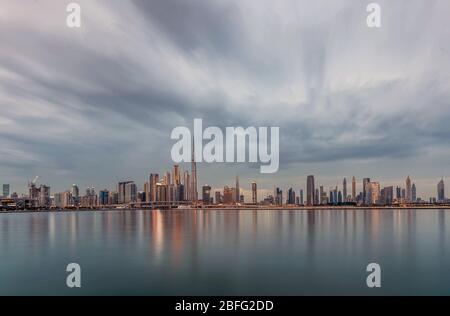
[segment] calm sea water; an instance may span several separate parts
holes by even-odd
[[[176,211],[95,211],[9,214],[0,214],[0,295],[313,295],[376,295],[385,294],[412,295],[450,295],[450,210],[289,210],[281,211],[182,210]],[[72,262],[80,263],[81,267],[82,288],[69,290],[66,285],[66,265]],[[371,261],[381,264],[381,289],[369,289],[366,285],[366,267]]]

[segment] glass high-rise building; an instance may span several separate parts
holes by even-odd
[[[369,204],[368,188],[367,187],[368,183],[370,183],[370,178],[364,178],[363,181],[363,203],[365,204]]]
[[[181,182],[180,174],[180,170],[179,165],[174,165],[172,169],[172,180],[174,185],[179,185]]]
[[[408,176],[406,180],[406,202],[411,202],[412,200],[412,186],[410,177]]]
[[[401,188],[397,186],[396,189],[396,198],[399,203],[401,199]]]
[[[137,187],[133,181],[127,181],[125,182],[119,182],[118,187],[118,194],[119,204],[123,204],[137,201]]]
[[[257,204],[257,184],[254,180],[252,183],[252,204]]]
[[[314,205],[315,201],[315,182],[314,177],[313,175],[309,175],[308,177],[307,175],[307,205]]]
[[[230,188],[231,187],[225,186],[223,192],[223,203],[225,204],[229,204],[233,203],[233,199],[234,199],[233,195],[233,191],[235,191]]]
[[[236,180],[235,193],[236,197],[235,198],[236,202],[239,202],[240,200],[240,191],[239,182],[239,178],[240,177],[236,176]]]
[[[147,202],[153,202],[157,201],[157,197],[156,188],[157,184],[159,181],[159,176],[158,174],[150,173],[149,179],[148,192]]]
[[[352,180],[352,201],[355,202],[356,200],[356,179],[353,175]]]
[[[444,182],[442,178],[441,180],[437,186],[437,201],[440,202],[444,202],[445,200],[445,191]]]
[[[383,197],[383,203],[386,205],[390,205],[393,203],[394,195],[394,191],[393,186],[387,186],[389,187],[384,187],[384,193],[382,199]]]
[[[211,186],[210,186],[206,184],[202,188],[202,200],[204,204],[209,204],[210,202],[210,198]]]
[[[191,189],[190,175],[188,171],[186,171],[185,170],[183,179],[184,189],[184,200],[186,201],[190,201],[191,199]]]
[[[106,190],[101,190],[99,193],[99,205],[106,206],[104,205],[108,205],[109,201],[109,191],[105,189]]]
[[[347,181],[345,177],[344,176],[343,183],[343,192],[342,190],[343,196],[343,201],[346,202],[347,200]]]
[[[216,191],[215,194],[215,203],[218,204],[222,203],[221,194],[221,192],[220,191]]]
[[[366,184],[366,187],[367,199],[366,203],[369,204],[378,204],[380,201],[380,186],[379,182],[370,182]]]
[[[39,191],[39,206],[42,207],[49,207],[51,203],[50,196],[50,187],[45,185],[41,185]]]
[[[293,189],[291,188],[289,188],[288,191],[288,195],[287,204],[291,204],[291,205],[295,204],[295,193]]]

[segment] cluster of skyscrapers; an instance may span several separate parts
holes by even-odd
[[[347,179],[343,177],[341,189],[338,185],[330,187],[328,191],[322,186],[317,185],[313,175],[308,175],[306,181],[306,200],[304,200],[304,194],[303,189],[299,190],[299,195],[296,195],[294,188],[288,188],[287,196],[285,200],[287,205],[305,205],[309,206],[320,205],[339,205],[343,204],[370,205],[384,205],[403,204],[428,203],[418,197],[416,185],[411,180],[409,176],[406,178],[404,187],[398,186],[386,186],[382,188],[379,182],[373,181],[369,178],[362,179],[362,190],[358,194],[356,189],[357,183],[356,178],[352,177],[350,192],[347,185]],[[270,195],[264,199],[264,203],[268,204],[283,205],[283,191],[277,187],[274,190],[274,196]],[[445,198],[444,182],[442,178],[437,187],[437,198],[430,198],[429,203],[446,203],[450,202]]]
[[[135,204],[146,205],[162,205],[158,203],[171,203],[176,204],[180,202],[195,202],[198,198],[197,190],[193,190],[193,177],[196,183],[196,175],[192,176],[187,170],[182,175],[179,165],[174,165],[171,172],[167,172],[161,176],[156,173],[150,173],[148,180],[144,183],[143,190],[139,192],[138,187],[134,181],[122,181],[117,184],[117,190],[111,190],[105,189],[96,194],[94,187],[89,187],[84,195],[80,196],[78,186],[74,184],[70,191],[55,193],[53,206],[60,208],[75,207],[88,207]],[[40,207],[45,206],[39,203]]]
[[[210,193],[212,188],[208,185],[203,186],[202,193],[202,203],[205,204],[245,204],[244,196],[241,192],[239,181],[239,177],[236,175],[235,187],[231,186],[225,185],[222,191],[216,190],[214,194],[214,199]],[[252,182],[252,203],[256,204],[257,191],[256,182]]]
[[[197,174],[195,161],[191,167],[191,173],[187,170],[182,172],[179,165],[174,165],[172,170],[162,174],[150,173],[140,192],[134,181],[122,181],[118,183],[116,190],[101,190],[97,194],[93,186],[86,189],[85,194],[81,194],[78,187],[75,183],[70,190],[56,193],[51,197],[49,185],[36,185],[37,177],[27,184],[29,191],[25,201],[27,207],[35,207],[46,208],[50,207],[63,208],[79,207],[83,208],[107,206],[127,206],[131,205],[152,207],[190,205],[238,205],[247,204],[254,205],[258,204],[279,206],[284,205],[304,205],[308,206],[325,205],[392,205],[430,203],[450,203],[445,196],[445,186],[442,178],[437,185],[437,196],[426,202],[417,196],[417,189],[415,184],[408,175],[403,186],[387,186],[381,187],[380,183],[364,177],[360,183],[361,190],[357,193],[357,180],[353,176],[349,185],[344,177],[341,184],[326,188],[316,182],[314,175],[306,176],[306,195],[302,188],[298,191],[292,188],[287,189],[287,194],[283,197],[283,190],[278,187],[274,187],[273,195],[267,193],[263,199],[258,200],[258,187],[255,181],[251,182],[251,197],[246,202],[239,183],[239,177],[236,176],[234,186],[224,186],[223,190],[213,190],[209,184],[202,185],[201,198],[199,199],[197,188]],[[10,186],[6,183],[3,187],[3,199],[7,198],[19,200],[17,193],[10,194]]]

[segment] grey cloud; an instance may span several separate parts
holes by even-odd
[[[257,4],[268,7],[264,10],[249,10],[252,4],[238,1],[133,1],[123,13],[107,10],[101,14],[114,14],[115,28],[125,33],[138,24],[124,44],[107,28],[100,30],[90,29],[81,40],[67,36],[67,30],[49,30],[45,32],[30,25],[1,22],[0,70],[6,72],[0,79],[0,107],[8,107],[5,116],[16,123],[12,131],[0,126],[0,138],[8,140],[8,148],[36,154],[40,161],[11,161],[6,158],[12,152],[5,150],[0,161],[4,167],[26,175],[44,168],[53,182],[59,180],[51,174],[51,169],[70,172],[74,183],[79,174],[97,172],[105,183],[115,176],[143,177],[151,169],[170,168],[170,130],[178,125],[191,125],[193,118],[203,118],[205,125],[226,126],[281,126],[281,161],[283,169],[295,168],[296,164],[345,163],[349,170],[354,160],[386,159],[391,164],[403,164],[411,157],[442,147],[450,136],[448,106],[450,94],[448,53],[449,45],[443,41],[446,31],[441,25],[450,12],[450,5],[436,1],[423,12],[423,4],[381,2],[387,21],[378,32],[365,27],[365,7],[348,1],[322,2],[309,6],[304,2],[279,1]],[[56,106],[61,112],[39,119],[10,109],[23,100]],[[59,135],[20,132],[20,126],[54,126]],[[79,121],[82,129],[76,131],[76,123],[66,126],[57,119],[61,114]],[[103,50],[97,45],[98,38],[109,37],[108,49]],[[84,12],[95,15],[95,10],[87,2],[82,4]],[[424,25],[405,25],[405,20],[412,22],[418,18],[424,20]],[[117,1],[99,6],[120,6]],[[398,22],[393,19],[398,15],[403,16]],[[307,17],[313,11],[317,18]],[[429,164],[440,163],[438,158]]]

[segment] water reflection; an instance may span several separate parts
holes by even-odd
[[[67,262],[80,262],[89,271],[94,271],[95,280],[84,292],[92,294],[177,294],[184,295],[211,294],[238,295],[317,294],[371,294],[364,285],[365,267],[369,262],[379,262],[386,272],[384,294],[449,294],[450,280],[441,277],[449,273],[448,224],[448,210],[373,210],[275,210],[271,211],[241,210],[106,211],[16,214],[0,214],[0,275],[8,275],[6,283],[0,284],[0,294],[58,294],[65,291],[58,280],[44,292],[35,293],[35,288],[25,281],[33,269],[25,267],[25,263],[39,265],[43,278],[49,278]],[[414,282],[410,275],[419,275],[420,282]]]

